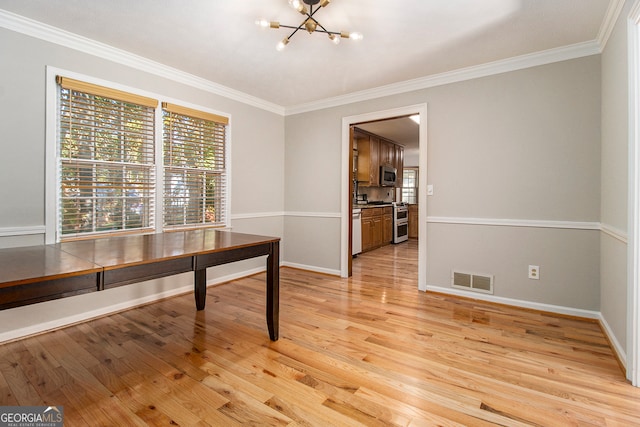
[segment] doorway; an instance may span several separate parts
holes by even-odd
[[[418,289],[426,291],[427,242],[426,225],[426,209],[427,167],[427,104],[420,104],[410,106],[346,117],[342,121],[342,144],[341,225],[341,276],[346,278],[349,274],[349,267],[351,259],[351,244],[352,200],[352,188],[351,179],[352,175],[351,126],[359,123],[379,121],[394,117],[408,116],[417,114],[420,118],[419,133],[419,165],[420,170],[418,187],[422,189],[418,195],[419,216],[418,255]]]

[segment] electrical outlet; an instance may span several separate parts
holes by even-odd
[[[535,280],[539,280],[540,276],[540,267],[535,265],[529,265],[528,270],[528,278],[531,279]]]

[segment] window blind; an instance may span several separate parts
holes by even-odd
[[[227,178],[226,165],[226,140],[227,118],[167,103],[163,103],[164,210],[164,228],[168,229],[207,225],[212,226],[226,226],[226,182]]]
[[[59,142],[59,174],[60,184],[59,215],[61,239],[90,235],[153,228],[155,191],[154,120],[155,109],[154,100],[68,79],[58,78],[60,89]]]

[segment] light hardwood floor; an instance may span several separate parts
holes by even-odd
[[[596,323],[417,291],[417,243],[412,241],[361,255],[354,263],[354,276],[349,280],[287,268],[281,270],[280,341],[270,343],[266,329],[264,301],[264,273],[208,289],[207,310],[197,313],[191,293],[49,333],[0,346],[0,405],[64,405],[65,426],[206,425],[293,425],[298,426],[401,425],[605,426],[640,425],[640,390],[628,385],[600,328]]]

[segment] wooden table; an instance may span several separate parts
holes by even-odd
[[[266,315],[270,340],[278,340],[279,317],[279,238],[207,229],[188,231],[114,237],[68,242],[51,245],[5,249],[0,249],[0,309],[13,307],[101,290],[190,271],[194,271],[194,290],[197,310],[204,310],[206,300],[206,269],[209,267],[266,255]]]

